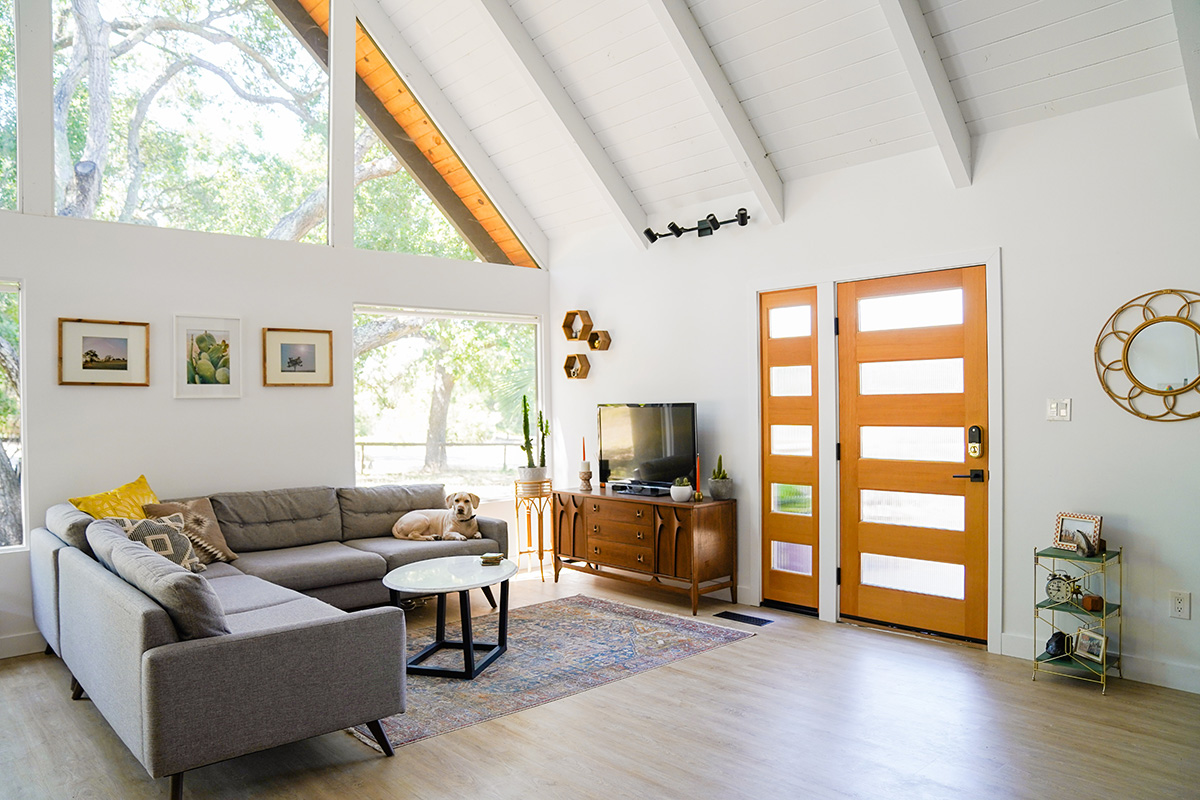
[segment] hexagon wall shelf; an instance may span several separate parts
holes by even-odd
[[[606,330],[594,330],[587,336],[587,342],[590,350],[595,351],[601,351],[608,350],[611,344],[611,336]]]
[[[568,355],[564,363],[564,371],[568,379],[586,379],[590,368],[590,364],[586,354],[573,354]]]
[[[573,310],[567,312],[562,323],[562,328],[567,341],[586,341],[593,328],[593,324],[589,314],[586,310]],[[579,331],[575,329],[576,320],[580,325]]]

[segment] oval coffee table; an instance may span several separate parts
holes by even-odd
[[[435,641],[407,660],[408,674],[472,679],[507,650],[507,616],[510,578],[519,570],[515,562],[504,558],[498,566],[483,566],[479,555],[435,558],[412,563],[390,571],[382,581],[390,590],[393,604],[398,605],[398,593],[421,595],[437,594]],[[498,640],[494,643],[477,643],[473,641],[469,590],[476,588],[485,588],[497,583],[501,585],[498,626]],[[462,641],[448,641],[445,636],[446,605],[449,592],[458,592],[460,601]],[[444,649],[463,650],[464,666],[462,670],[438,666],[420,666],[430,655]],[[475,661],[476,650],[485,651],[481,660]]]

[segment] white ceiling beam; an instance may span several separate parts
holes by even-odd
[[[674,51],[684,67],[749,183],[767,218],[774,224],[782,223],[784,216],[784,191],[782,181],[741,103],[684,0],[647,0]]]
[[[1173,0],[1174,15],[1184,70],[1194,118],[1198,134],[1200,134],[1200,4],[1193,0]]]
[[[958,188],[968,187],[972,182],[971,137],[933,39],[917,0],[880,0],[880,5],[896,42],[899,52],[909,74],[954,184]]]
[[[642,231],[647,227],[647,215],[581,113],[506,0],[475,0],[483,11],[482,18],[491,25],[493,33],[505,47],[530,88],[541,101],[552,123],[558,128],[564,139],[576,152],[594,183],[632,241],[646,248],[649,244]]]
[[[400,33],[394,23],[376,0],[355,0],[359,19],[393,67],[512,229],[514,233],[537,263],[545,268],[548,264],[549,246],[545,233],[501,174],[466,124]]]

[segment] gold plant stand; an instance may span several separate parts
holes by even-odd
[[[544,567],[545,556],[549,549],[544,541],[544,514],[552,499],[552,481],[548,479],[539,481],[515,481],[515,515],[519,545],[518,564],[521,556],[536,553],[542,581],[545,582]],[[536,546],[534,542],[533,517],[535,510],[537,515]],[[524,536],[521,535],[521,516],[524,509]]]

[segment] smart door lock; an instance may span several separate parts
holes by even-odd
[[[967,432],[967,441],[968,445],[967,450],[969,456],[973,458],[981,458],[983,455],[983,432],[980,426],[975,425],[969,428]]]

